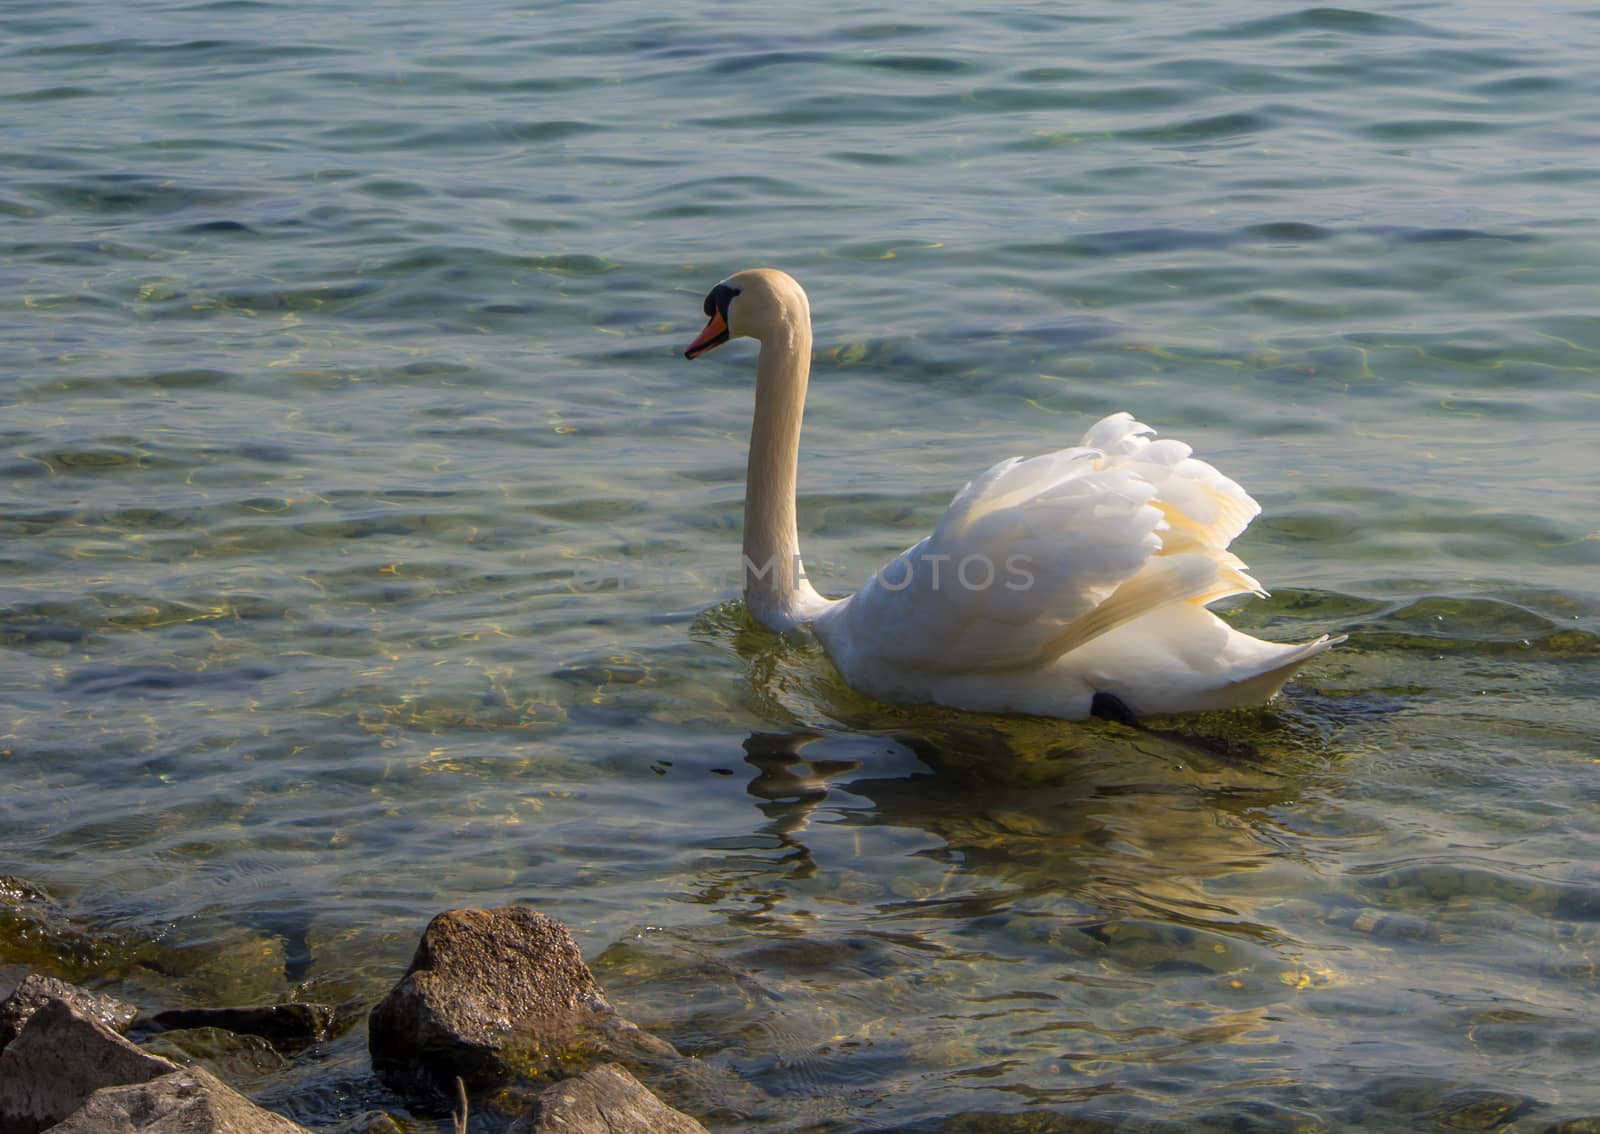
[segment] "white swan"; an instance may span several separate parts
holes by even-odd
[[[780,634],[808,623],[844,678],[854,688],[879,700],[1066,718],[1176,713],[1256,704],[1272,698],[1301,665],[1342,639],[1286,644],[1266,642],[1236,631],[1207,611],[1207,602],[1262,589],[1227,547],[1261,509],[1245,491],[1175,440],[1152,440],[1153,431],[1121,412],[1094,424],[1077,447],[994,465],[960,490],[930,536],[885,565],[857,594],[835,602],[816,593],[799,564],[795,497],[799,441],[813,339],[808,300],[799,284],[782,271],[759,269],[739,273],[716,285],[705,299],[706,328],[684,352],[691,360],[736,336],[760,341],[744,515],[745,600],[753,617]]]

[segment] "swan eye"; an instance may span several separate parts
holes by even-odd
[[[704,313],[708,318],[719,312],[726,321],[728,307],[732,299],[740,294],[740,290],[726,283],[719,283],[706,296],[703,307]]]

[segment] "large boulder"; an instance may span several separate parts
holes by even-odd
[[[545,1089],[537,1096],[531,1109],[514,1123],[506,1134],[710,1134],[700,1122],[662,1102],[622,1066],[606,1064]]]
[[[304,1126],[259,1107],[202,1068],[190,1067],[139,1084],[100,1088],[80,1108],[51,1130],[49,1134],[311,1134]]]
[[[101,1087],[144,1082],[178,1070],[172,1062],[145,1052],[66,999],[49,999],[33,1012],[15,1039],[0,1052],[0,1134],[34,1134],[64,1120]]]
[[[0,1049],[4,1049],[20,1032],[34,1013],[52,999],[62,1000],[77,1007],[81,1013],[99,1021],[114,1032],[125,1032],[138,1014],[138,1009],[132,1005],[103,994],[92,992],[69,983],[37,972],[30,972],[0,1005]]]
[[[369,1020],[369,1041],[375,1069],[390,1086],[406,1095],[449,1096],[458,1075],[474,1093],[512,1082],[570,1075],[602,1061],[619,1061],[637,1067],[680,1058],[673,1047],[624,1020],[610,1006],[571,935],[558,921],[523,906],[492,910],[465,909],[442,912],[427,927],[406,975],[374,1009]]]

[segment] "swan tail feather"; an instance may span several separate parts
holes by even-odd
[[[1308,662],[1328,649],[1346,640],[1346,635],[1332,636],[1325,635],[1303,644],[1285,658],[1278,659],[1273,667],[1231,683],[1226,688],[1231,706],[1242,706],[1262,703],[1274,697],[1291,678]]]
[[[1212,556],[1201,553],[1157,556],[1087,613],[1071,621],[1044,645],[1039,656],[1046,662],[1080,647],[1115,628],[1169,604],[1186,600],[1201,606],[1218,599],[1242,593],[1260,593],[1260,585],[1242,570],[1243,564],[1231,555]]]

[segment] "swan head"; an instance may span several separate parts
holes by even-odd
[[[718,283],[706,296],[703,307],[708,320],[703,332],[684,350],[685,358],[694,359],[732,338],[749,337],[764,341],[776,330],[800,325],[809,328],[810,317],[808,300],[801,286],[788,274],[774,269],[752,269],[737,273]]]

